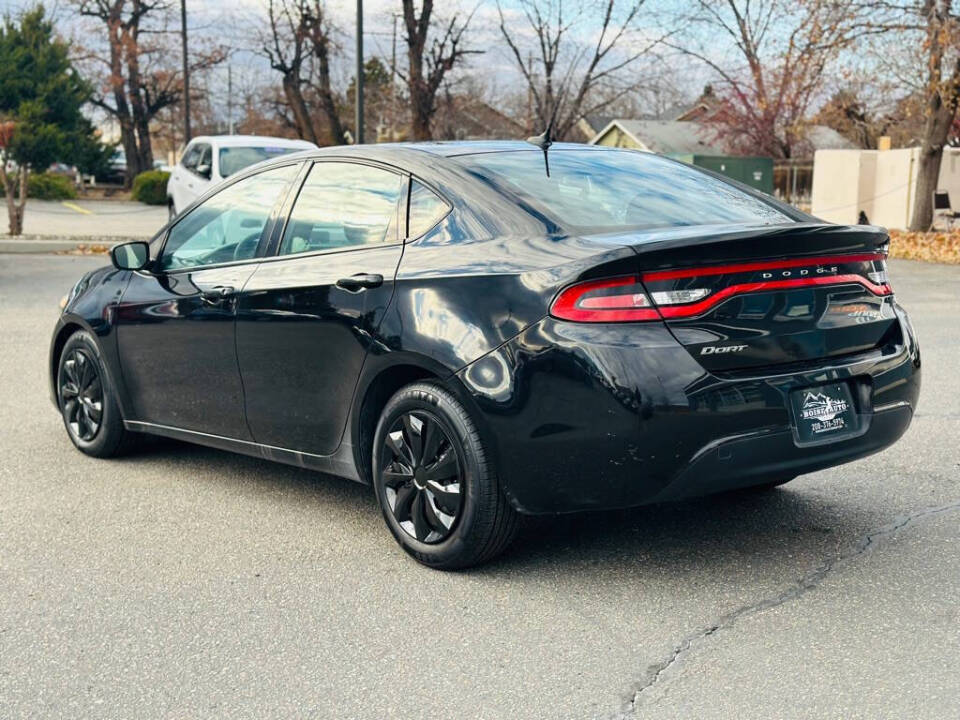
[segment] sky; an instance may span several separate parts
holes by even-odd
[[[267,81],[273,73],[264,60],[253,52],[253,37],[263,22],[266,0],[187,0],[188,26],[192,46],[197,47],[205,40],[227,44],[237,49],[231,56],[229,63],[235,88],[249,87]],[[489,98],[496,99],[522,86],[522,79],[499,30],[498,4],[492,0],[438,0],[433,14],[441,19],[456,11],[464,14],[473,11],[469,40],[470,48],[484,50],[483,55],[471,56],[459,76],[469,76],[482,82]],[[364,57],[380,56],[389,62],[395,16],[401,11],[400,0],[364,0]],[[337,85],[346,87],[354,70],[356,0],[326,0],[325,4],[335,24],[339,29],[340,60],[334,64]],[[647,0],[641,20],[645,32],[631,40],[639,45],[646,45],[650,38],[663,32],[666,25],[657,18],[676,9],[677,0]],[[56,20],[58,30],[67,37],[79,35],[83,39],[76,16],[68,0],[47,0],[46,7]],[[573,37],[583,41],[594,40],[599,32],[600,18],[598,13],[587,12],[579,18],[571,32]],[[710,77],[702,68],[690,67],[689,61],[680,77],[686,94],[692,100]],[[529,32],[520,12],[519,0],[502,0],[501,6],[509,20],[513,15],[518,33]],[[34,4],[34,0],[0,0],[0,14],[14,14]],[[397,46],[398,64],[403,67],[405,50],[401,18],[397,25]],[[216,95],[222,95],[225,105],[227,68],[225,64],[214,70],[214,77],[222,75]],[[630,0],[620,0],[618,7],[625,7]]]

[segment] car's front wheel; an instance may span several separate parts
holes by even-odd
[[[463,405],[447,390],[435,383],[419,382],[404,387],[393,396],[384,409],[376,430],[373,449],[373,477],[377,498],[390,531],[404,550],[425,565],[445,569],[463,568],[489,560],[504,550],[516,535],[519,517],[500,490],[496,473],[473,422]]]
[[[173,221],[177,216],[177,214],[173,200],[168,200],[168,222]]]
[[[67,340],[60,357],[57,376],[58,401],[65,427],[71,440],[77,448],[86,454],[97,457],[109,457],[121,454],[129,449],[135,441],[135,435],[125,429],[119,408],[103,364],[98,347],[90,334],[85,331],[77,331]]]

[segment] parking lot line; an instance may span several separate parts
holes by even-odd
[[[74,203],[63,201],[61,204],[66,207],[79,213],[88,215],[93,213],[92,211],[82,207]]]

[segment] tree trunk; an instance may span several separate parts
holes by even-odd
[[[124,150],[126,162],[124,188],[129,189],[136,174],[139,163],[135,133],[132,121],[130,117],[117,115],[120,126],[121,144]]]
[[[346,144],[346,139],[336,106],[331,85],[328,51],[326,47],[317,45],[315,51],[319,61],[319,94],[322,108],[327,118],[330,129],[330,133],[332,144]]]
[[[285,96],[293,113],[297,131],[299,137],[317,144],[317,138],[310,115],[303,97],[298,79],[292,75],[285,75],[282,83]]]
[[[427,92],[417,88],[416,91],[411,93],[411,101],[412,131],[414,140],[419,141],[424,141],[433,139],[431,125],[431,121],[433,113],[433,98],[427,96]]]
[[[19,188],[14,187],[5,169],[6,160],[2,159],[4,166],[0,171],[5,192],[8,214],[8,230],[10,236],[19,236],[22,232],[27,190],[28,170],[24,165],[18,169],[17,177]],[[19,189],[19,203],[16,197]]]
[[[127,85],[135,139],[134,155],[127,154],[127,177],[129,181],[140,173],[153,168],[152,148],[150,140],[148,112],[141,91],[141,80],[139,70],[139,34],[137,26],[130,30],[126,56],[128,72]],[[135,9],[140,4],[135,2]]]
[[[411,119],[413,139],[419,141],[432,139],[431,122],[434,108],[435,96],[429,93],[427,81],[424,75],[424,63],[423,59],[430,16],[432,12],[432,0],[423,0],[420,18],[417,18],[412,0],[403,0],[404,20],[407,30],[408,60],[408,70],[407,81],[411,107]]]
[[[950,105],[944,104],[939,93],[935,93],[930,99],[917,172],[916,194],[912,216],[909,226],[910,231],[925,231],[930,228],[933,218],[933,195],[937,188],[943,151],[949,134],[955,112]]]

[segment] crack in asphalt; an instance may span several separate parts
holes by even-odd
[[[828,560],[805,575],[788,588],[780,593],[740,607],[723,615],[717,620],[682,639],[673,649],[667,657],[659,662],[649,666],[644,680],[636,687],[626,709],[616,717],[627,718],[635,716],[642,700],[642,695],[660,682],[666,672],[670,669],[698,644],[723,629],[727,629],[743,618],[784,604],[799,597],[816,588],[830,572],[839,566],[872,550],[880,539],[891,536],[899,531],[924,519],[950,512],[960,510],[960,500],[943,505],[925,508],[908,514],[898,515],[890,523],[868,532],[862,536],[847,550]]]

